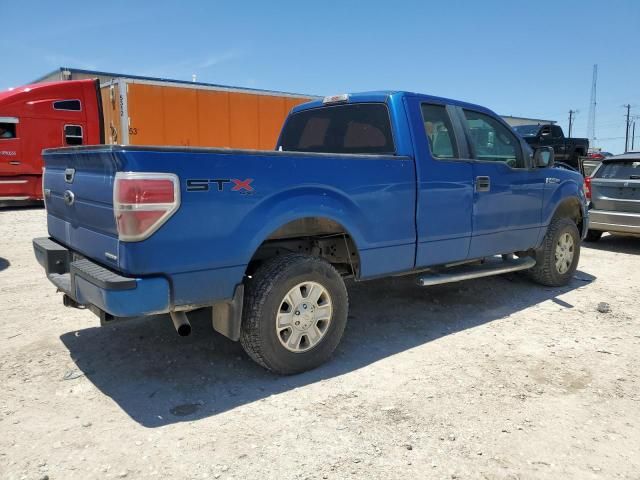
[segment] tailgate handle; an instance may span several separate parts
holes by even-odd
[[[479,176],[477,177],[476,178],[476,192],[485,192],[490,191],[490,177],[486,176]]]
[[[73,182],[75,173],[75,169],[73,168],[66,168],[64,174],[64,178],[66,183],[71,183]]]

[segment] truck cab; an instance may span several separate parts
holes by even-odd
[[[101,128],[95,118],[101,118],[97,82],[93,80],[82,80],[70,82],[56,82],[36,84],[0,92],[0,203],[43,200],[41,181],[43,164],[41,153],[43,149],[49,148],[101,143]]]
[[[565,137],[563,130],[559,125],[551,124],[539,124],[537,125],[520,125],[512,128],[533,148],[544,147],[549,147],[553,148],[556,161],[563,162],[569,165],[577,170],[581,170],[580,165],[580,157],[586,156],[589,148],[589,141],[585,138],[575,138]]]

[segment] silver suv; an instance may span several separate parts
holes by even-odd
[[[586,237],[587,241],[598,241],[604,232],[636,234],[640,234],[640,152],[631,152],[626,154],[609,157],[603,160],[590,177],[585,178],[585,183],[587,196],[590,200],[589,221],[589,230]]]

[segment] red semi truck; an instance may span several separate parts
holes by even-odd
[[[35,84],[0,93],[0,205],[24,201],[42,200],[42,149],[55,147],[103,144],[192,146],[252,149],[273,149],[284,120],[291,108],[312,98],[307,95],[206,84],[137,77],[115,79],[102,85],[96,80],[89,79]]]
[[[104,129],[98,119],[102,119],[98,81],[93,80],[36,84],[0,92],[0,203],[20,201],[42,200],[42,191],[41,182],[43,165],[41,155],[42,149],[71,145],[104,143],[103,133]]]

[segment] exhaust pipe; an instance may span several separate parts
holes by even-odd
[[[173,322],[175,328],[179,336],[189,336],[191,332],[191,326],[189,321],[185,312],[175,312],[170,312],[170,316]]]

